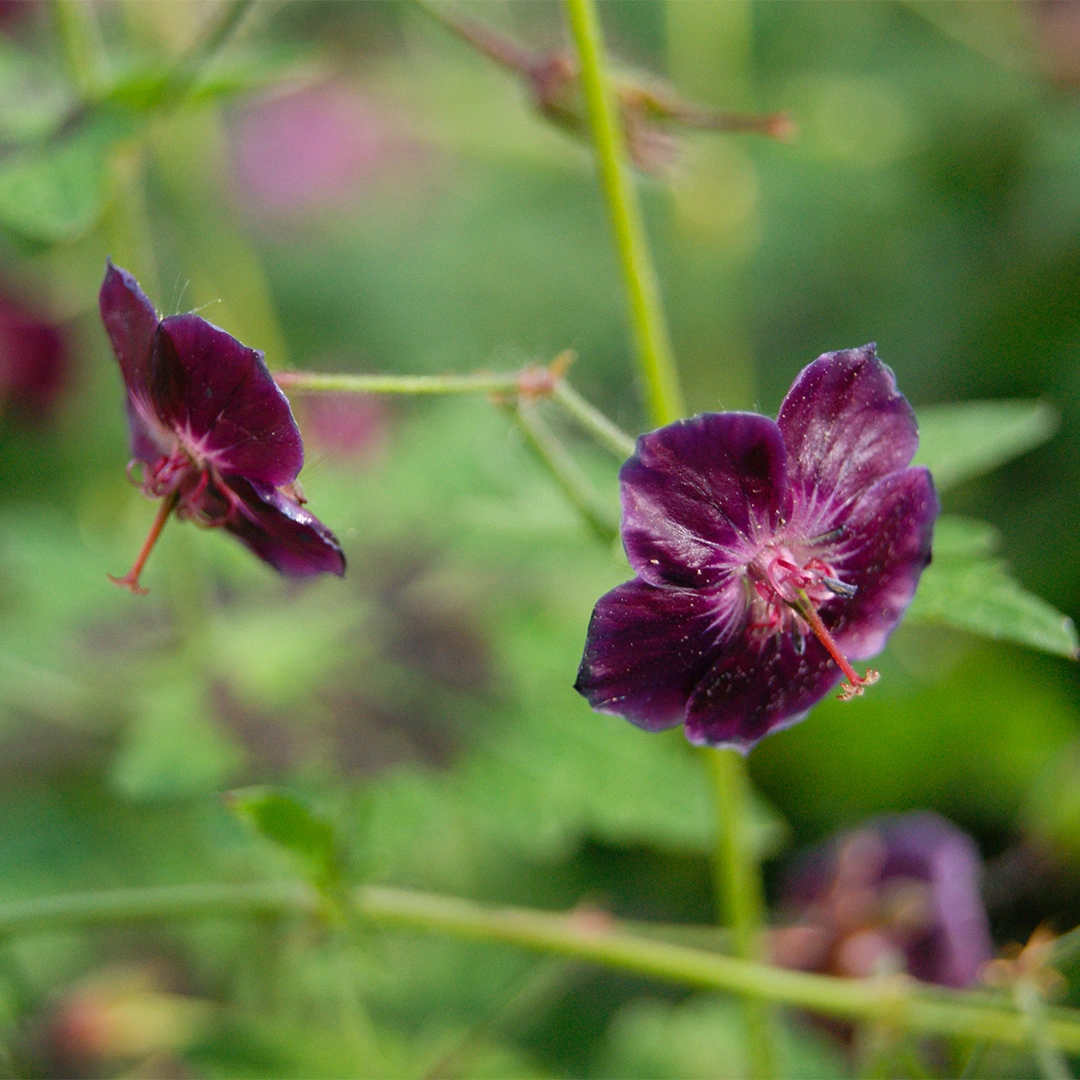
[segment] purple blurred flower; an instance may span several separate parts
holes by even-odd
[[[303,577],[325,572],[344,575],[345,559],[334,535],[300,504],[304,501],[295,482],[303,462],[302,440],[286,398],[272,378],[260,352],[245,347],[230,335],[192,313],[160,319],[133,277],[109,261],[99,300],[102,317],[126,383],[133,459],[144,466],[142,488],[148,496],[164,499],[148,539],[128,576],[113,580],[137,593],[140,572],[171,511],[204,527],[224,527],[283,575]]]
[[[63,388],[69,364],[68,350],[62,334],[55,326],[7,295],[0,295],[0,402],[31,419],[38,420],[47,415]]]
[[[889,370],[870,346],[823,355],[801,372],[784,401],[777,421],[749,413],[704,414],[643,435],[621,471],[623,544],[637,577],[600,598],[592,617],[576,686],[595,709],[623,716],[648,731],[682,724],[691,743],[747,749],[769,732],[795,723],[845,676],[844,698],[859,694],[877,675],[858,676],[849,662],[878,654],[914,594],[921,571],[929,562],[932,527],[939,505],[927,470],[907,467],[917,447],[916,418]]]
[[[981,863],[975,844],[967,835],[935,813],[922,812],[877,819],[810,854],[795,869],[785,889],[786,906],[797,916],[793,924],[774,933],[773,960],[782,966],[849,977],[864,977],[902,970],[919,979],[959,989],[972,984],[993,954],[987,918],[979,890]]]

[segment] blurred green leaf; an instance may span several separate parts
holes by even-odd
[[[986,523],[948,516],[938,519],[935,529],[933,561],[924,573],[907,617],[909,621],[933,622],[951,626],[994,639],[1013,641],[1036,649],[1076,659],[1079,642],[1073,622],[1042,599],[1029,593],[1010,575],[1005,561],[996,555],[999,539],[996,530]]]
[[[1045,768],[1031,789],[1023,815],[1023,821],[1027,835],[1036,839],[1040,847],[1050,850],[1055,856],[1080,864],[1080,744],[1075,743],[1062,749]]]
[[[629,1080],[712,1080],[747,1077],[747,1061],[742,1012],[735,1000],[706,997],[695,997],[677,1004],[650,999],[638,999],[625,1006],[616,1016],[609,1031],[602,1075],[623,1077]],[[803,1027],[776,1019],[781,1075],[792,1079],[835,1078],[849,1075],[839,1050]]]
[[[919,432],[919,448],[913,464],[929,466],[939,490],[945,490],[973,477],[989,472],[1048,440],[1057,430],[1059,419],[1056,409],[1041,401],[982,401],[924,407],[918,410]]]
[[[342,873],[340,851],[334,827],[329,821],[292,796],[278,790],[264,787],[252,787],[228,792],[227,802],[234,812],[267,839],[291,853],[303,866],[305,875],[322,890],[340,885]]]
[[[136,799],[175,799],[218,789],[239,763],[239,752],[213,721],[201,685],[188,679],[163,681],[148,687],[136,697],[134,717],[112,771],[112,782],[123,794]]]
[[[101,109],[79,123],[74,131],[58,136],[41,146],[11,153],[0,161],[0,224],[24,240],[47,244],[72,241],[89,230],[104,210],[108,194],[108,157],[116,143],[131,132],[131,120],[120,113]]]

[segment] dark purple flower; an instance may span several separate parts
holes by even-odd
[[[849,662],[878,654],[909,603],[928,558],[938,502],[928,470],[907,467],[917,447],[916,418],[890,372],[870,346],[823,355],[801,372],[784,401],[777,421],[749,413],[704,414],[643,435],[621,471],[622,535],[628,559],[638,577],[603,596],[594,610],[576,686],[595,709],[623,716],[644,729],[659,730],[682,723],[691,743],[748,749],[766,734],[799,721],[843,677],[848,680],[841,697],[852,697],[877,678],[875,671],[859,677]]]
[[[233,337],[194,314],[160,318],[131,275],[109,262],[99,299],[102,317],[126,383],[133,463],[143,463],[143,491],[164,500],[148,538],[131,571],[116,582],[140,593],[139,573],[171,511],[204,527],[224,527],[283,575],[303,577],[325,572],[344,575],[345,559],[335,536],[300,504],[304,501],[295,482],[303,462],[303,443],[287,400],[265,365],[262,353],[245,347]]]
[[[937,814],[924,812],[880,818],[842,836],[801,860],[784,887],[784,903],[795,917],[792,924],[774,933],[773,960],[782,966],[858,978],[900,970],[922,980],[956,988],[970,986],[993,954],[987,918],[979,890],[981,859],[971,838]]]
[[[40,420],[47,416],[57,401],[67,379],[70,360],[68,346],[61,332],[56,326],[9,295],[0,295],[0,405],[7,406],[28,419]]]

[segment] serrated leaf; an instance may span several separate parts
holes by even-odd
[[[24,240],[45,244],[72,241],[89,230],[103,212],[108,192],[107,158],[115,143],[130,132],[130,120],[115,112],[100,112],[86,119],[72,133],[54,138],[41,146],[12,153],[0,161],[0,224]]]
[[[1027,400],[981,401],[924,407],[918,410],[920,443],[913,464],[929,466],[939,490],[945,490],[973,477],[989,472],[1048,440],[1057,429],[1059,418],[1056,410],[1045,402]]]
[[[306,877],[322,889],[337,885],[341,879],[341,862],[335,829],[329,821],[292,796],[278,790],[264,787],[251,787],[230,792],[226,800],[231,809],[264,837],[286,850],[300,862]]]
[[[1076,659],[1079,642],[1073,622],[1039,597],[1027,592],[1011,575],[1004,560],[996,556],[998,533],[987,523],[947,516],[937,520],[934,538],[934,559],[923,575],[915,598],[907,615],[908,620],[944,624],[997,640],[1013,641],[1043,651]]]

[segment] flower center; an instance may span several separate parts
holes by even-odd
[[[827,650],[848,681],[839,695],[843,701],[861,695],[866,687],[877,681],[879,673],[869,669],[864,677],[857,674],[824,624],[818,610],[821,605],[836,598],[848,600],[855,596],[857,588],[840,580],[832,566],[818,556],[801,559],[786,545],[778,544],[767,547],[747,565],[747,580],[753,591],[751,598],[751,629],[766,637],[786,631],[791,634],[797,654],[804,653],[806,632],[813,633]]]

